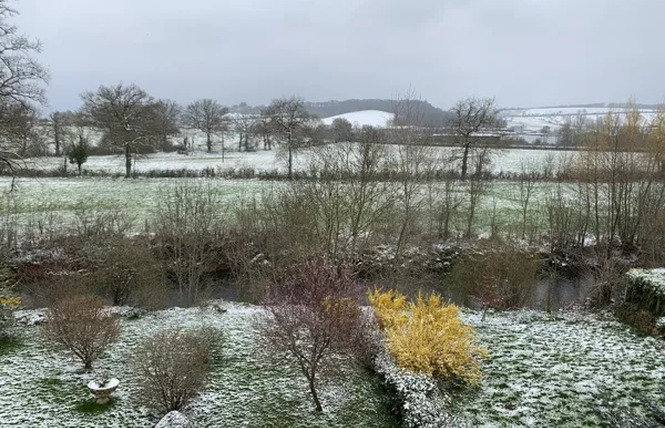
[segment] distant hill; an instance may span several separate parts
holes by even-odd
[[[321,118],[325,118],[354,112],[365,111],[383,111],[391,114],[396,110],[395,101],[388,99],[348,99],[350,100],[337,101],[335,100],[323,102],[305,102],[305,107],[308,112]],[[433,126],[437,127],[442,126],[449,113],[441,109],[434,106],[427,101],[418,100],[410,102],[414,108],[422,110],[424,124],[428,126]],[[241,104],[231,107],[231,112],[244,113],[250,113],[254,114],[259,113],[264,106],[250,106],[246,104]]]
[[[395,110],[399,110],[399,105],[395,105],[396,101],[387,99],[351,99],[342,101],[310,102],[306,102],[305,106],[309,112],[323,118],[340,115],[353,112],[374,110],[375,111],[382,111],[393,114]],[[418,100],[411,101],[413,108],[422,110],[424,125],[433,126],[441,126],[448,116],[448,112],[434,106],[427,101]]]

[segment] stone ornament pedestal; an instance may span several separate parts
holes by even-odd
[[[91,393],[95,396],[97,404],[106,404],[109,400],[113,391],[116,389],[119,384],[119,379],[113,378],[101,386],[97,381],[92,381],[88,383],[88,387]]]

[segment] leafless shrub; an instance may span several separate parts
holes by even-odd
[[[102,294],[110,299],[114,305],[128,305],[139,306],[153,309],[164,307],[168,298],[169,286],[163,272],[161,261],[153,255],[148,243],[144,240],[137,238],[117,238],[101,240],[86,248],[86,252],[96,266],[96,270],[88,277],[88,282]]]
[[[209,186],[184,184],[177,186],[164,194],[157,207],[155,226],[157,243],[167,263],[168,270],[174,277],[182,304],[189,305],[198,303],[204,296],[203,277],[208,266],[216,260],[216,246],[221,241],[224,230],[224,207],[221,203],[221,192]]]
[[[270,316],[260,324],[264,335],[273,350],[280,354],[286,354],[295,362],[308,383],[310,392],[317,411],[323,411],[317,392],[317,388],[321,372],[331,369],[331,357],[335,354],[353,354],[358,348],[358,340],[361,329],[361,312],[354,294],[358,287],[348,266],[337,267],[325,257],[316,256],[304,261],[292,267],[269,286],[264,303]]]
[[[83,238],[105,238],[124,235],[131,231],[134,224],[134,219],[124,210],[117,208],[111,208],[99,211],[91,211],[85,208],[80,208],[75,211],[75,217],[74,228],[77,235]]]
[[[137,396],[141,403],[164,414],[174,410],[179,410],[198,394],[203,387],[207,379],[210,365],[215,349],[219,346],[217,330],[202,329],[192,330],[171,329],[158,332],[147,339],[136,348],[131,364],[138,387]]]
[[[119,327],[117,318],[108,314],[105,310],[102,300],[96,296],[86,295],[81,295],[76,297],[66,298],[56,303],[49,308],[47,314],[47,322],[42,328],[42,333],[48,338],[64,346],[82,361],[86,370],[91,370],[93,362],[97,360],[110,344],[116,340],[119,334]]]
[[[506,308],[524,307],[529,301],[540,275],[540,260],[536,257],[513,248],[506,247],[485,253],[470,256],[456,263],[453,267],[447,279],[447,283],[454,289],[462,293],[468,301],[479,300],[483,307]]]

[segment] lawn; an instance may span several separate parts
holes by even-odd
[[[253,321],[261,309],[257,307],[226,303],[227,312],[222,314],[206,308],[181,309],[177,308],[151,313],[138,319],[121,321],[121,339],[96,365],[95,369],[102,369],[119,378],[121,383],[110,406],[96,406],[85,386],[94,376],[80,371],[81,364],[73,359],[64,351],[51,349],[40,337],[38,327],[17,327],[20,343],[0,350],[0,425],[16,427],[54,426],[63,427],[153,427],[158,419],[138,405],[127,364],[133,346],[143,338],[163,328],[204,326],[220,328],[224,335],[221,358],[214,366],[205,391],[183,412],[199,426],[232,427],[398,427],[390,411],[390,399],[376,378],[363,369],[346,367],[341,378],[325,382],[320,388],[324,414],[316,415],[308,393],[307,383],[293,365],[273,365],[266,356],[266,349],[260,345]],[[22,315],[35,314],[26,310]]]
[[[646,418],[652,405],[665,409],[665,342],[661,339],[640,336],[608,314],[560,313],[549,314],[537,311],[515,311],[489,314],[483,322],[479,313],[467,313],[464,318],[476,328],[478,342],[488,349],[491,358],[483,364],[484,377],[479,387],[466,390],[454,398],[454,412],[473,427],[501,427],[508,426],[545,427],[610,427],[606,415],[608,411],[624,413],[635,420]]]
[[[143,338],[158,330],[169,327],[213,326],[223,331],[222,357],[214,366],[205,391],[183,411],[200,426],[239,427],[399,427],[391,410],[394,403],[375,375],[357,367],[342,365],[342,376],[325,381],[320,388],[324,414],[316,415],[309,397],[306,383],[294,366],[271,363],[253,322],[262,310],[255,306],[225,302],[226,313],[221,314],[206,308],[172,309],[150,313],[138,319],[122,319],[121,341],[96,364],[96,369],[103,369],[122,380],[113,402],[107,407],[95,406],[85,386],[93,375],[80,372],[80,364],[63,351],[54,349],[42,340],[36,326],[17,326],[18,340],[0,348],[0,425],[21,427],[46,426],[79,427],[149,427],[154,425],[158,419],[137,403],[127,363],[133,346]],[[488,313],[484,321],[479,312],[466,311],[462,317],[476,328],[478,343],[488,349],[490,357],[481,364],[484,376],[479,386],[461,388],[453,393],[451,411],[462,427],[609,427],[608,413],[620,414],[633,420],[650,418],[650,406],[665,408],[665,345],[662,340],[638,335],[608,314],[526,311]],[[33,315],[39,311],[22,311],[17,316]]]

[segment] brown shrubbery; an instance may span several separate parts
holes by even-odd
[[[87,254],[92,260],[96,267],[86,280],[105,297],[111,300],[114,305],[130,305],[153,309],[162,308],[166,305],[170,288],[163,271],[162,262],[153,255],[148,241],[140,238],[115,238],[99,242],[87,248]]]
[[[362,326],[361,313],[357,300],[358,286],[348,266],[338,267],[325,257],[316,256],[293,265],[269,286],[263,303],[271,316],[261,324],[263,333],[272,349],[278,354],[286,354],[293,359],[308,382],[311,395],[317,411],[323,411],[317,392],[317,388],[321,372],[332,367],[330,357],[334,354],[355,354],[359,347],[359,340]]]
[[[87,295],[82,295],[63,299],[52,305],[47,311],[47,323],[41,328],[44,336],[64,346],[82,361],[86,370],[91,370],[93,362],[98,359],[111,343],[117,340],[119,333],[119,327],[117,318],[106,311],[101,299],[95,296]]]
[[[158,332],[146,340],[136,348],[132,361],[132,366],[138,387],[137,397],[143,404],[164,414],[174,410],[179,410],[198,394],[206,382],[211,362],[222,341],[218,330],[204,329],[191,330],[171,329]]]
[[[451,288],[460,293],[468,304],[478,300],[483,307],[504,308],[514,308],[526,306],[529,302],[540,275],[541,263],[539,258],[528,253],[510,248],[502,248],[497,251],[490,251],[483,254],[471,255],[461,260],[454,265],[446,281]]]

